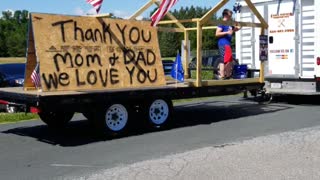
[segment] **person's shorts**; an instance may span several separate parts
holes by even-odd
[[[224,46],[219,46],[219,51],[221,59],[221,63],[225,63],[232,62],[232,50],[230,45],[226,45]]]

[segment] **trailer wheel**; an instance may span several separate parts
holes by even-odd
[[[127,128],[129,120],[129,116],[131,115],[131,110],[126,105],[122,104],[118,103],[120,104],[113,104],[109,106],[105,109],[102,109],[98,112],[94,114],[94,123],[96,128],[100,134],[113,135],[117,135],[121,134],[125,132]]]
[[[38,113],[38,114],[41,120],[45,123],[51,128],[60,128],[65,127],[67,123],[71,120],[74,114],[74,112],[56,112],[42,111]]]
[[[155,99],[151,101],[150,101],[147,106],[146,115],[147,115],[149,124],[151,124],[152,127],[157,128],[163,127],[167,125],[169,123],[172,113],[173,106],[171,100],[159,99]]]

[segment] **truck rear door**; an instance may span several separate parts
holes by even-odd
[[[291,1],[282,2],[281,4],[278,4],[277,1],[274,1],[268,5],[268,21],[269,27],[268,31],[269,39],[269,50],[268,69],[266,73],[266,78],[270,77],[279,78],[298,78],[300,73],[299,69],[299,29],[298,22],[299,18],[298,13],[294,13],[294,3]]]
[[[315,18],[315,7],[314,0],[304,0],[301,4],[301,12],[300,17],[301,27],[300,25],[301,31],[301,60],[300,64],[301,68],[301,77],[304,78],[314,78],[316,69],[316,43],[315,23],[316,25]]]

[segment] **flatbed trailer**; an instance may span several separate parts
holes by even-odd
[[[26,110],[34,113],[38,113],[40,117],[49,127],[58,128],[64,127],[71,119],[76,112],[80,112],[89,120],[93,122],[98,133],[108,134],[113,133],[121,133],[127,130],[127,127],[121,127],[121,117],[114,123],[119,121],[120,125],[116,124],[107,126],[105,124],[108,112],[112,113],[111,118],[115,115],[119,117],[126,116],[127,120],[129,124],[144,123],[156,128],[166,126],[170,121],[173,111],[172,100],[205,97],[237,94],[242,92],[251,90],[255,91],[263,88],[264,84],[259,82],[258,79],[249,79],[245,80],[227,80],[224,82],[220,81],[221,85],[206,86],[200,87],[191,87],[188,83],[178,84],[173,83],[162,87],[139,88],[135,89],[80,91],[49,92],[25,91],[21,87],[5,88],[0,88],[0,99],[4,99],[8,101],[24,105]]]
[[[172,100],[237,94],[246,91],[256,92],[263,90],[264,83],[263,60],[261,64],[261,71],[258,78],[233,79],[225,80],[203,80],[201,76],[202,66],[202,31],[216,28],[216,26],[208,27],[207,24],[214,25],[221,23],[231,25],[235,22],[213,22],[209,18],[229,1],[223,0],[201,18],[182,20],[177,20],[172,14],[168,13],[169,21],[160,21],[159,24],[176,24],[179,28],[166,28],[160,27],[156,29],[148,26],[148,22],[139,22],[134,19],[153,4],[160,5],[158,1],[150,0],[128,20],[104,19],[100,17],[82,17],[41,14],[31,14],[28,36],[27,62],[24,87],[6,88],[0,88],[0,99],[24,105],[27,111],[38,113],[41,119],[50,127],[59,128],[65,126],[72,118],[75,112],[80,112],[95,125],[97,132],[118,134],[126,130],[131,125],[143,121],[154,127],[162,127],[169,123],[173,110]],[[188,31],[197,30],[197,58],[196,79],[188,79],[189,75],[185,73],[185,82],[167,80],[164,74],[158,45],[157,34],[160,31],[184,33],[185,43],[188,41]],[[239,22],[242,26],[260,27],[262,35],[268,26],[250,0],[245,0],[255,15],[260,19],[261,23]],[[184,44],[183,65],[187,73],[189,47]],[[182,23],[188,22],[196,23],[196,28],[185,28]],[[38,83],[34,80],[36,71],[40,71]],[[102,28],[91,29],[98,26]]]
[[[59,110],[78,112],[85,112],[92,104],[99,105],[104,105],[109,104],[115,101],[127,101],[130,103],[138,105],[142,102],[147,100],[161,98],[172,100],[206,97],[237,94],[247,91],[263,89],[264,83],[259,83],[258,79],[248,79],[246,80],[229,80],[221,81],[212,80],[211,82],[220,82],[222,85],[217,85],[198,87],[194,87],[190,86],[186,83],[179,84],[171,83],[165,86],[161,87],[137,88],[116,90],[112,90],[68,91],[47,92],[29,91],[24,91],[22,87],[0,88],[0,98],[8,101],[26,105],[27,109],[30,110],[30,107],[34,107],[40,110],[45,109],[49,109],[52,111],[61,111]]]

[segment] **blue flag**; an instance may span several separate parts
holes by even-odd
[[[180,82],[184,82],[184,72],[183,65],[182,63],[180,54],[178,53],[175,61],[173,65],[172,66],[171,74],[172,78],[173,78],[179,81]]]

